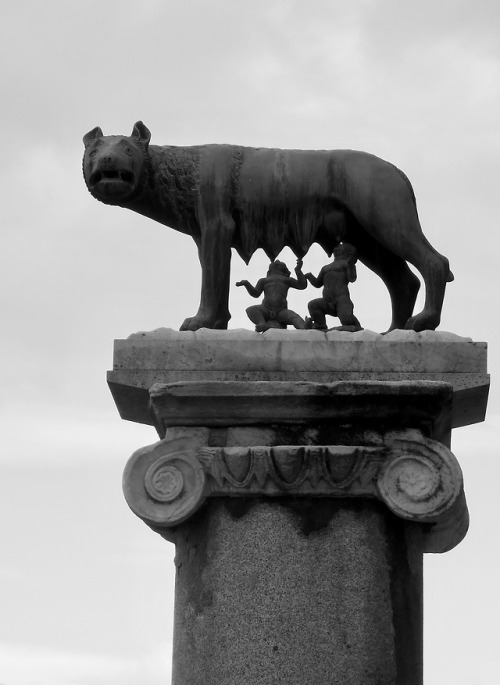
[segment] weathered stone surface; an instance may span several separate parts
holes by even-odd
[[[263,335],[242,331],[203,331],[180,333],[163,330],[116,342],[115,368],[108,379],[123,417],[154,424],[164,440],[134,453],[124,473],[124,491],[131,508],[154,530],[176,544],[176,590],[173,685],[266,685],[283,682],[292,685],[422,685],[422,552],[445,552],[460,542],[467,530],[468,516],[460,468],[449,450],[451,427],[482,419],[487,399],[486,345],[446,334],[395,333],[384,337],[368,332],[270,331]]]
[[[108,381],[121,415],[124,419],[146,423],[153,423],[148,407],[150,388],[156,383],[169,383],[191,381],[309,381],[324,383],[345,380],[408,381],[425,380],[449,383],[453,388],[452,427],[484,420],[489,384],[486,366],[486,345],[446,333],[433,332],[395,331],[385,336],[368,331],[356,332],[285,331],[272,329],[263,334],[243,330],[221,331],[204,329],[194,332],[182,332],[160,329],[149,333],[139,333],[115,342],[114,369],[108,375]]]
[[[359,430],[375,430],[382,432],[399,428],[420,428],[426,435],[447,442],[451,427],[452,387],[444,383],[424,381],[405,382],[341,381],[332,383],[286,382],[191,381],[186,383],[156,384],[150,390],[150,410],[161,438],[165,435],[167,428],[175,426],[201,426],[222,427],[275,424],[281,426],[305,426],[308,430],[319,426],[332,433],[341,426],[350,426],[351,436]]]
[[[266,685],[277,683],[296,685],[422,685],[422,551],[421,528],[415,524],[397,518],[377,502],[348,500],[296,501],[225,500],[214,499],[191,520],[180,526],[176,538],[176,577],[173,685]]]
[[[405,430],[375,435],[371,445],[301,445],[208,447],[210,432],[169,438],[135,452],[127,464],[123,479],[124,494],[131,509],[150,526],[171,540],[176,540],[175,527],[192,517],[208,498],[218,497],[255,499],[293,497],[298,500],[331,498],[379,499],[398,517],[427,525],[424,530],[424,551],[445,552],[457,545],[467,533],[468,521],[461,469],[452,453],[441,443],[425,438],[420,431]]]

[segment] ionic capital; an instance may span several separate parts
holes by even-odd
[[[175,527],[190,518],[209,497],[284,497],[376,498],[382,500],[397,517],[425,524],[426,551],[439,552],[446,551],[459,543],[467,531],[468,517],[464,495],[461,469],[454,455],[441,443],[426,438],[418,431],[409,430],[387,433],[377,445],[267,446],[209,447],[189,438],[166,439],[134,453],[126,466],[123,482],[125,497],[131,509],[150,526],[163,529]]]

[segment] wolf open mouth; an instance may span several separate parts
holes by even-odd
[[[90,181],[90,185],[94,186],[104,180],[116,180],[121,181],[129,185],[133,185],[135,176],[132,172],[125,170],[98,170],[91,174]]]

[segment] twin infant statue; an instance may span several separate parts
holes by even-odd
[[[302,260],[298,258],[295,270],[296,278],[292,278],[286,264],[277,260],[270,263],[266,277],[259,279],[255,287],[246,280],[238,281],[235,286],[244,286],[252,297],[258,298],[264,292],[262,304],[249,307],[246,311],[257,332],[263,332],[271,328],[285,328],[291,324],[297,329],[308,329],[327,330],[326,315],[338,317],[342,325],[334,329],[356,332],[363,329],[353,312],[354,307],[349,294],[348,285],[357,279],[356,266],[357,256],[356,249],[348,243],[341,243],[333,251],[335,261],[323,267],[316,278],[312,273],[302,274]],[[309,317],[304,318],[288,308],[287,297],[289,288],[304,290],[309,282],[316,288],[323,287],[322,297],[310,301],[308,305]]]

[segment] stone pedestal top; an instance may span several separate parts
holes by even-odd
[[[330,383],[341,381],[411,382],[420,381],[435,381],[452,386],[451,428],[484,421],[489,385],[486,364],[486,344],[445,332],[426,331],[421,333],[399,330],[383,335],[366,330],[355,333],[332,331],[326,333],[318,331],[270,330],[263,334],[245,330],[207,330],[179,332],[169,329],[160,329],[151,332],[134,334],[125,340],[115,340],[113,371],[108,372],[108,382],[122,419],[154,425],[149,406],[149,390],[156,384],[222,381],[236,382],[283,381]]]

